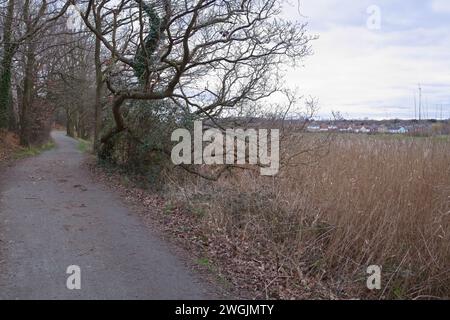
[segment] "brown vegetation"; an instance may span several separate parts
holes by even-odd
[[[328,154],[315,163],[284,169],[278,178],[263,178],[252,172],[244,172],[223,178],[217,183],[208,182],[200,178],[187,178],[180,186],[180,179],[173,180],[170,202],[174,208],[184,207],[186,216],[190,212],[202,234],[205,255],[217,263],[217,269],[238,287],[243,288],[260,298],[344,298],[355,297],[380,298],[412,298],[449,297],[450,286],[450,144],[448,140],[408,138],[351,137],[341,136],[333,143]],[[369,291],[366,287],[366,268],[370,265],[382,265],[382,291]],[[175,231],[181,225],[175,221]],[[199,239],[197,230],[193,239]]]
[[[20,149],[19,144],[19,140],[18,136],[10,132],[4,130],[0,130],[0,164],[5,162],[11,158],[14,153],[15,152]]]

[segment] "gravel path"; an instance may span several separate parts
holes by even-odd
[[[91,181],[87,169],[80,167],[85,155],[77,150],[77,142],[60,132],[53,132],[52,136],[56,143],[57,147],[38,156],[22,160],[1,175],[0,187],[0,299],[201,299],[211,297],[212,290],[202,283],[199,275],[193,274],[182,260],[170,252],[170,247],[143,225],[137,216],[124,206],[118,197],[101,184]],[[81,268],[81,290],[70,290],[66,287],[67,269],[72,264]]]

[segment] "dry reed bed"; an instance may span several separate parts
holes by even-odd
[[[278,178],[263,178],[252,172],[241,172],[237,175],[225,177],[216,184],[199,179],[187,179],[182,188],[176,187],[173,197],[186,203],[199,218],[207,240],[209,255],[218,262],[218,268],[237,285],[244,282],[248,291],[258,293],[259,297],[278,298],[347,298],[351,297],[370,298],[410,298],[449,297],[450,287],[450,143],[448,139],[424,138],[399,138],[372,136],[338,136],[330,146],[328,154],[308,165],[300,165],[284,169]],[[382,291],[369,291],[366,287],[366,268],[370,265],[382,265]],[[303,159],[298,162],[307,163],[312,159]]]

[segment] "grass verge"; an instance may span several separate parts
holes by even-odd
[[[55,143],[52,141],[50,141],[45,144],[40,146],[32,146],[24,148],[22,148],[14,154],[13,158],[17,160],[29,157],[38,155],[45,151],[53,149],[55,147]]]
[[[78,147],[77,145],[78,150],[82,152],[83,153],[91,152],[92,150],[92,143],[90,141],[82,139],[79,138],[78,141]]]

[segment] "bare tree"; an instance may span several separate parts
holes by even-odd
[[[63,124],[66,126],[67,134],[72,137],[79,137],[85,139],[90,138],[91,134],[95,129],[92,120],[95,115],[95,110],[92,105],[95,95],[95,89],[91,86],[95,79],[95,67],[92,63],[94,55],[94,44],[91,37],[82,32],[67,34],[60,34],[54,38],[55,44],[52,49],[47,50],[50,54],[51,58],[42,63],[46,65],[46,86],[47,100],[53,104],[58,109],[63,110],[65,117]]]
[[[199,116],[213,118],[230,109],[238,109],[266,98],[283,89],[281,68],[287,62],[297,62],[310,53],[309,43],[313,39],[306,34],[306,26],[302,23],[284,20],[280,15],[284,1],[274,0],[242,0],[238,1],[212,0],[164,0],[160,1],[126,0],[113,1],[109,0],[70,0],[82,11],[82,20],[109,53],[110,58],[105,80],[108,89],[114,96],[112,107],[116,127],[101,138],[104,144],[114,135],[128,129],[121,112],[124,102],[131,100],[156,100],[169,99],[181,109],[190,111]],[[99,17],[103,18],[101,24],[95,23]]]
[[[12,42],[12,30],[15,7],[15,0],[9,0],[7,6],[3,27],[3,55],[1,61],[0,86],[0,128],[6,128],[10,122],[10,109],[11,99],[10,95],[11,83],[12,64],[15,48]]]
[[[95,95],[95,100],[94,127],[94,150],[98,150],[99,139],[102,123],[102,108],[103,110],[102,98],[104,87],[104,76],[102,71],[101,48],[101,42],[99,38],[95,36],[95,49],[94,53],[95,67],[96,84]],[[104,2],[103,2],[98,5],[100,6],[93,8],[96,12],[95,19],[95,28],[100,32],[102,29],[102,21],[101,12]]]
[[[36,51],[44,42],[40,40],[47,32],[64,14],[70,4],[68,1],[52,0],[42,0],[38,1],[30,0],[9,0],[4,23],[4,35],[7,41],[4,41],[4,53],[2,59],[2,68],[0,78],[0,115],[0,126],[4,127],[8,124],[11,84],[11,72],[13,65],[13,60],[17,53],[20,53],[24,68],[23,73],[21,78],[23,83],[22,90],[23,88],[20,115],[20,127],[21,143],[25,145],[29,145],[30,135],[30,113],[31,107],[35,93],[34,89],[36,80],[36,61],[37,55]]]

